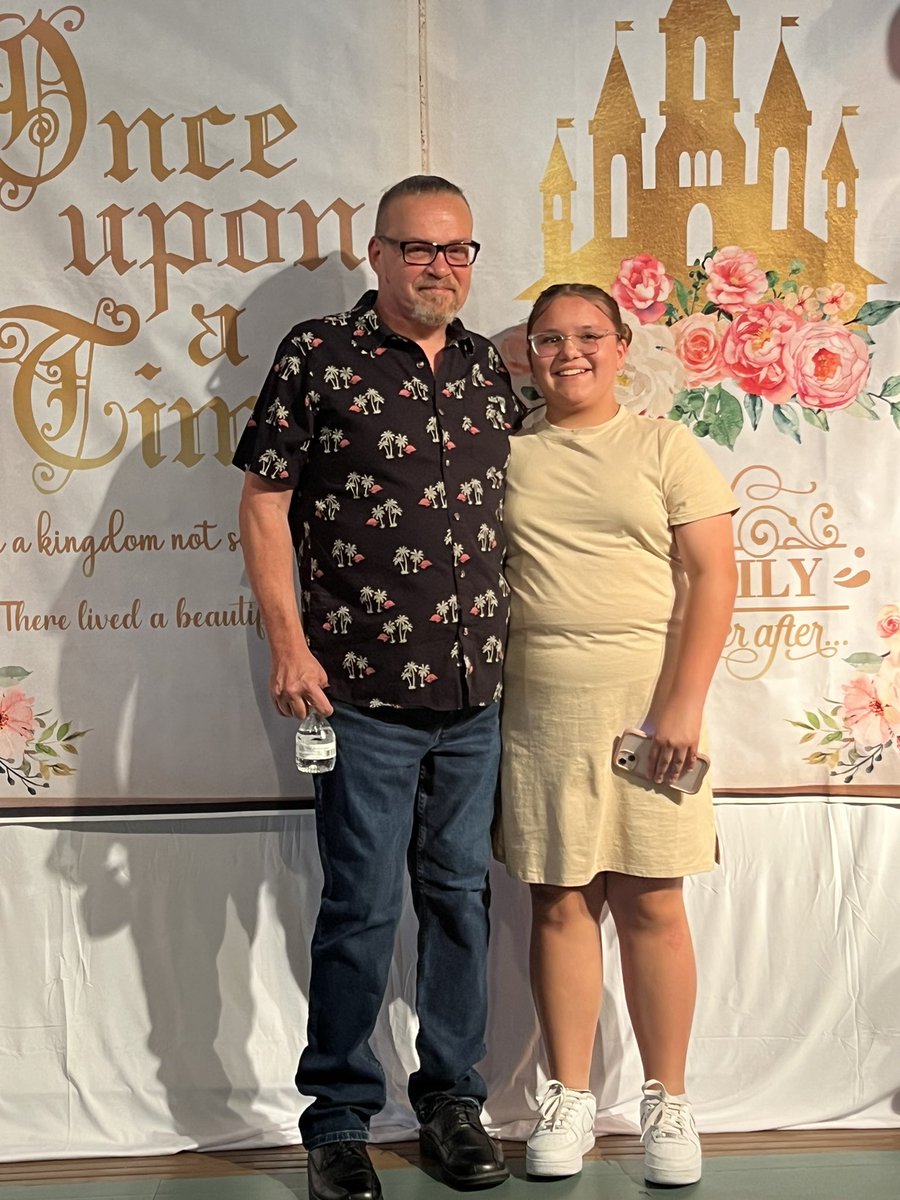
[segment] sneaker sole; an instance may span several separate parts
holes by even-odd
[[[526,1170],[527,1174],[540,1177],[561,1177],[574,1175],[582,1171],[583,1165],[583,1155],[587,1153],[594,1148],[596,1140],[592,1135],[588,1141],[587,1137],[579,1152],[566,1159],[554,1158],[546,1158],[526,1147]]]
[[[542,1162],[526,1155],[526,1171],[529,1176],[542,1177],[567,1177],[580,1173],[583,1168],[582,1156],[577,1156],[562,1162],[558,1161],[552,1162]]]
[[[645,1182],[673,1186],[682,1186],[695,1183],[700,1180],[702,1171],[702,1161],[699,1157],[697,1160],[686,1163],[676,1168],[652,1167],[646,1164],[644,1170]]]

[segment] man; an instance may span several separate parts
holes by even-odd
[[[315,777],[317,836],[325,883],[311,953],[308,1040],[297,1071],[297,1088],[315,1099],[300,1118],[313,1200],[375,1200],[381,1189],[366,1150],[370,1118],[385,1105],[385,1076],[368,1043],[384,996],[407,869],[419,924],[416,998],[419,1068],[408,1081],[408,1096],[420,1122],[420,1145],[454,1187],[473,1188],[497,1185],[509,1176],[500,1150],[483,1129],[479,1115],[487,1088],[473,1065],[484,1055],[489,839],[499,756],[498,707],[508,591],[502,575],[501,513],[509,433],[517,409],[507,373],[490,341],[466,331],[455,315],[466,299],[479,246],[472,239],[472,213],[458,186],[435,176],[414,176],[389,189],[380,202],[367,256],[379,283],[351,311],[299,324],[285,337],[234,460],[246,473],[241,505],[242,549],[272,650],[271,693],[279,713],[301,719],[312,709],[330,715],[338,743],[335,769]],[[302,613],[297,612],[293,571],[294,554],[299,562]]]

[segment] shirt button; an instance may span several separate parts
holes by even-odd
[[[445,465],[449,467],[450,465],[450,461],[448,457],[447,459],[443,460],[445,461]]]
[[[416,364],[417,368],[424,368],[425,365],[424,361],[418,361]]]

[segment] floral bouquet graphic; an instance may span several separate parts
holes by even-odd
[[[870,775],[892,747],[897,752],[900,735],[900,604],[887,604],[879,611],[875,628],[887,647],[880,652],[864,651],[851,654],[845,661],[858,672],[842,686],[843,702],[824,700],[824,706],[806,712],[806,721],[789,721],[802,731],[801,744],[818,743],[816,748],[804,760],[812,765],[827,764],[831,776],[843,776],[843,782],[850,783],[860,770]]]
[[[865,419],[880,420],[879,403],[900,430],[900,375],[891,376],[877,394],[865,390],[870,368],[871,327],[880,324],[900,306],[900,301],[879,300],[857,305],[855,296],[840,282],[817,288],[801,281],[804,265],[795,259],[784,272],[762,269],[755,254],[736,245],[711,251],[689,269],[687,283],[668,275],[662,262],[646,254],[623,260],[611,292],[624,312],[632,314],[655,339],[658,350],[670,350],[683,375],[666,414],[686,424],[695,433],[732,449],[747,420],[757,430],[768,406],[777,430],[800,443],[802,421],[827,433],[830,415],[846,409]],[[731,379],[744,393],[743,405],[722,383]],[[638,360],[646,337],[638,337]]]
[[[669,275],[663,262],[648,253],[623,260],[610,290],[632,332],[631,346],[616,388],[617,401],[642,414],[679,420],[696,434],[732,449],[746,424],[756,431],[769,409],[776,430],[800,444],[803,423],[828,433],[834,413],[846,412],[869,421],[889,416],[900,430],[900,374],[889,376],[878,393],[866,390],[874,339],[869,331],[900,308],[900,301],[878,300],[858,305],[856,298],[841,282],[819,287],[803,282],[804,263],[795,260],[783,271],[761,269],[755,253],[734,245],[712,250],[688,270],[687,282]],[[531,383],[523,325],[500,334],[500,348],[515,383],[530,404],[541,399]]]
[[[32,797],[38,788],[48,788],[52,779],[72,775],[77,768],[65,759],[78,755],[76,743],[88,730],[74,730],[71,723],[52,720],[50,710],[38,713],[34,711],[34,698],[26,695],[19,685],[32,673],[18,666],[0,667],[0,776],[5,776],[9,786],[22,786]]]

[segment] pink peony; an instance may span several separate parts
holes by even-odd
[[[845,408],[854,401],[862,389],[869,372],[869,361],[867,347],[860,337],[842,326],[828,323],[806,324],[794,333],[784,349],[784,364],[787,376],[800,404],[808,408],[835,409]]]
[[[711,314],[698,313],[687,317],[676,323],[674,328],[675,340],[675,351],[685,370],[687,387],[715,383],[724,377],[727,373],[721,354],[721,342],[728,323]]]
[[[632,258],[622,260],[618,275],[612,286],[612,295],[621,307],[635,314],[643,324],[653,323],[666,312],[666,301],[673,287],[673,280],[665,271],[664,265],[651,255],[641,254]]]
[[[880,672],[878,676],[858,675],[841,687],[844,693],[844,723],[853,735],[857,748],[861,750],[884,744],[900,722],[900,713],[897,706],[900,701],[897,692],[897,671],[893,670],[882,681]]]
[[[21,761],[26,744],[34,734],[33,698],[27,698],[20,689],[14,688],[0,692],[0,756],[17,766]]]
[[[787,376],[784,360],[785,346],[803,323],[797,314],[787,310],[778,302],[770,301],[756,306],[737,315],[725,334],[721,349],[727,375],[737,381],[746,392],[759,395],[774,404],[781,404],[790,400],[794,393],[794,384]]]
[[[728,246],[717,251],[708,267],[707,296],[710,301],[726,312],[736,313],[760,302],[768,287],[768,281],[765,273],[759,268],[757,256],[736,246]]]

